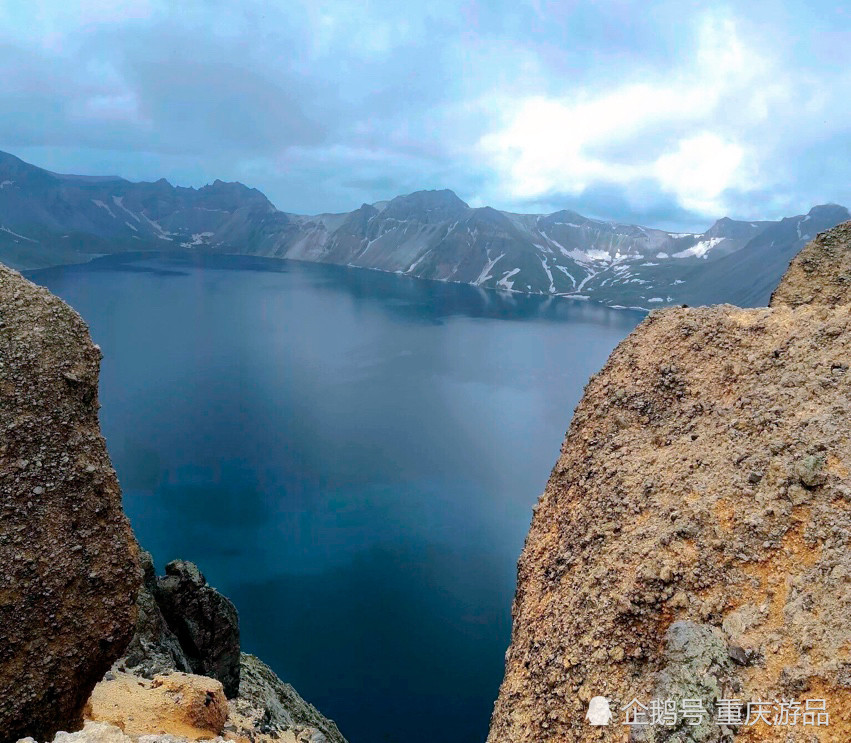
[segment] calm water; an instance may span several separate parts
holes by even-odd
[[[339,726],[351,743],[478,743],[484,739],[508,644],[515,566],[536,498],[543,489],[583,384],[642,316],[579,302],[507,295],[354,269],[251,259],[145,257],[39,272],[32,277],[65,298],[83,315],[104,352],[101,381],[102,424],[136,534],[160,566],[177,556],[192,560],[239,608],[244,649],[260,656]]]

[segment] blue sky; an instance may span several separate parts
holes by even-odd
[[[135,180],[169,179],[174,184],[199,186],[214,179],[239,180],[263,190],[280,209],[302,213],[341,211],[422,188],[451,188],[472,205],[543,212],[569,207],[588,215],[681,229],[704,228],[717,217],[773,218],[807,211],[813,204],[831,201],[851,205],[851,11],[846,3],[753,1],[740,3],[512,0],[414,3],[397,0],[289,0],[285,2],[165,0],[5,0],[0,7],[0,148],[56,172],[116,174]]]

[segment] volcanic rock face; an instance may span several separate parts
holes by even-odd
[[[157,675],[175,671],[190,672],[192,667],[178,639],[166,622],[156,598],[158,581],[150,552],[141,551],[140,557],[143,573],[143,581],[137,599],[138,616],[135,633],[127,648],[124,656],[114,665],[113,670],[120,672],[129,672],[140,677],[151,680]]]
[[[519,565],[512,642],[506,658],[506,673],[492,719],[489,743],[526,743],[588,741],[851,741],[851,551],[851,438],[847,429],[851,408],[851,297],[844,291],[851,223],[820,236],[796,259],[774,297],[772,309],[743,310],[728,306],[654,312],[615,350],[603,370],[589,382],[534,518]],[[720,699],[760,701],[822,699],[830,716],[828,726],[776,726],[715,723]],[[633,700],[699,700],[709,718],[692,727],[680,716],[672,726],[624,726],[624,707]],[[616,717],[608,727],[592,727],[584,718],[590,698],[606,696]]]
[[[134,709],[137,720],[150,734],[156,728],[185,739],[185,733],[164,718],[144,714],[146,680],[154,680],[175,673],[179,678],[187,677],[186,671],[215,679],[225,685],[230,711],[222,733],[225,738],[236,741],[295,743],[346,743],[337,726],[302,698],[292,686],[280,680],[270,668],[256,657],[240,652],[237,613],[231,602],[210,586],[194,564],[184,561],[175,561],[166,565],[166,576],[156,578],[150,554],[144,552],[140,555],[145,577],[138,599],[139,617],[135,634],[124,657],[113,665],[113,677],[97,686],[92,701],[97,698],[101,689],[118,688],[113,682],[117,679],[126,687],[144,698],[122,705]],[[95,715],[89,718],[121,723],[119,716]],[[78,743],[88,743],[81,736]],[[160,743],[152,739],[143,743]]]
[[[298,740],[308,743],[346,743],[336,724],[322,715],[317,709],[303,699],[290,684],[281,681],[269,667],[253,655],[242,653],[241,658],[241,674],[239,699],[230,702],[234,711],[240,713],[249,730],[257,730],[276,739],[285,738],[287,732],[295,734]],[[248,737],[239,728],[233,732]],[[237,714],[232,714],[231,719],[237,718]]]
[[[205,578],[193,563],[177,559],[166,565],[166,576],[158,581],[155,597],[167,623],[179,640],[194,673],[215,678],[222,682],[226,694],[229,698],[237,695],[239,691],[240,642],[237,611],[231,601],[208,585]]]
[[[150,554],[142,553],[144,580],[138,599],[139,619],[134,636],[125,655],[116,665],[116,671],[127,671],[150,680],[157,674],[175,671],[188,672],[217,679],[221,682],[228,699],[239,694],[240,676],[240,644],[238,614],[232,602],[209,585],[197,566],[188,561],[178,560],[168,563],[165,577],[156,578]]]
[[[80,317],[63,302],[0,265],[0,551],[0,743],[28,736],[49,740],[59,728],[76,729],[83,707],[94,685],[124,649],[133,633],[139,572],[135,542],[121,507],[121,493],[98,427],[97,387],[100,355]]]
[[[821,234],[792,260],[788,270],[771,298],[771,306],[786,305],[794,307],[806,304],[814,304],[832,306],[851,304],[851,227],[851,223],[845,223],[833,229]]]

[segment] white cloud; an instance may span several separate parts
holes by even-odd
[[[595,183],[616,184],[637,190],[649,180],[674,197],[682,207],[705,214],[725,211],[724,194],[729,189],[756,189],[763,185],[756,179],[759,144],[753,134],[769,120],[779,99],[786,100],[785,89],[777,87],[778,70],[774,60],[745,45],[732,18],[709,13],[699,18],[693,55],[680,67],[641,81],[630,81],[602,92],[592,89],[573,90],[561,97],[533,97],[503,102],[509,112],[502,125],[479,140],[480,151],[493,163],[502,189],[523,200],[559,193],[578,195]]]
[[[660,156],[655,163],[655,177],[664,190],[677,195],[682,207],[704,214],[718,214],[724,209],[724,205],[719,202],[719,198],[727,188],[742,181],[740,170],[744,156],[744,150],[740,145],[726,141],[717,135],[707,132],[680,141],[675,151]]]
[[[66,40],[82,29],[89,29],[121,22],[148,19],[167,6],[164,0],[77,0],[73,3],[60,2],[56,0],[4,0],[0,9],[0,36],[20,42],[25,40],[47,49],[60,49]]]

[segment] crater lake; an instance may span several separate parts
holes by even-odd
[[[325,715],[335,720],[350,743],[479,743],[484,742],[508,647],[516,564],[535,504],[547,481],[583,386],[644,315],[574,300],[493,292],[359,269],[242,257],[178,254],[103,257],[89,264],[31,272],[30,277],[65,299],[84,317],[104,354],[100,381],[101,423],[124,493],[125,507],[142,547],[152,552],[159,571],[172,558],[190,559],[239,609],[243,650],[256,654]]]

